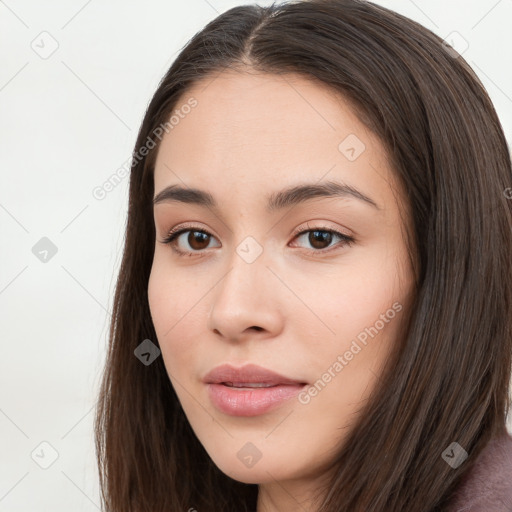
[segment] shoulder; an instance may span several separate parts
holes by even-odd
[[[449,512],[512,512],[512,437],[507,434],[503,434],[490,441],[481,453],[476,462],[457,489]]]

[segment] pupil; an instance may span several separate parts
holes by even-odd
[[[319,249],[326,248],[321,244],[325,244],[327,241],[327,246],[329,245],[332,235],[332,234],[326,231],[312,231],[310,234],[309,240],[312,246]]]
[[[199,250],[203,249],[208,246],[208,234],[200,231],[191,231],[188,236],[188,242],[193,249]]]
[[[194,249],[199,250],[203,249],[208,246],[208,237],[209,235],[205,233],[197,231],[191,231],[189,234],[188,241],[189,245]],[[199,246],[196,245],[196,243],[199,239]],[[206,241],[206,243],[201,244],[201,238],[203,243],[204,242]]]

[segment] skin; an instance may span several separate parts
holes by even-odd
[[[321,84],[298,75],[279,76],[229,70],[197,84],[183,95],[176,108],[194,96],[198,105],[163,137],[155,164],[155,195],[172,183],[207,190],[220,204],[219,212],[203,206],[175,202],[159,203],[154,208],[156,235],[154,258],[148,289],[151,313],[167,372],[191,426],[215,464],[232,479],[259,484],[258,512],[282,511],[315,510],[312,494],[329,477],[326,470],[379,380],[379,375],[393,347],[413,291],[413,274],[403,234],[403,198],[382,144],[359,120],[347,101]],[[236,417],[218,411],[210,401],[202,377],[214,367],[230,361],[235,367],[251,362],[312,385],[348,350],[358,335],[378,321],[396,302],[404,308],[358,351],[306,405],[293,398],[272,411],[256,417]],[[329,181],[347,183],[373,199],[378,209],[354,197],[321,197],[271,213],[266,213],[266,195],[301,182],[315,183]],[[212,235],[205,240],[182,234],[175,242],[180,250],[196,251],[191,257],[177,255],[168,244],[161,243],[170,230],[188,222]],[[311,231],[294,237],[297,230],[331,229],[354,236],[355,242],[349,246],[336,236],[316,245]],[[363,152],[351,162],[337,146],[352,133],[366,146]],[[262,248],[260,257],[248,264],[235,250],[250,235]],[[247,468],[236,455],[248,441],[262,453],[259,462]]]

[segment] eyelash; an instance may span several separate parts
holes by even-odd
[[[177,238],[182,234],[188,232],[199,232],[213,237],[209,232],[196,226],[181,226],[183,227],[173,229],[168,233],[167,237],[160,241],[161,243],[170,245],[173,251],[182,256],[194,256],[200,254],[205,251],[184,251],[177,248],[175,243]],[[311,254],[324,254],[335,249],[337,245],[344,246],[350,246],[356,241],[353,237],[343,234],[338,231],[321,226],[311,228],[307,225],[309,229],[300,231],[300,230],[293,234],[294,239],[304,234],[315,231],[326,232],[337,236],[342,240],[338,244],[326,249],[306,249],[307,252]]]

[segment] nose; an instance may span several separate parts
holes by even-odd
[[[234,251],[228,271],[212,291],[212,302],[208,320],[208,328],[227,341],[234,342],[256,337],[260,339],[277,336],[282,328],[284,309],[279,301],[280,294],[275,292],[281,285],[273,272],[268,268],[270,264],[265,257],[265,251],[254,261],[248,263]]]

